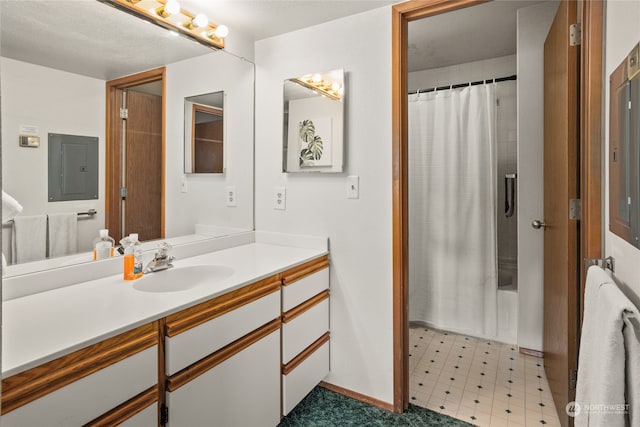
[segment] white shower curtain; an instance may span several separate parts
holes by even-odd
[[[411,95],[409,103],[409,319],[437,328],[455,332],[490,338],[497,336],[497,322],[496,175],[496,107],[495,84],[485,84],[456,89]]]

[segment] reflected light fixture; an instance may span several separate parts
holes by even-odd
[[[181,8],[180,3],[176,0],[98,0],[150,22],[154,23],[166,29],[185,35],[202,44],[218,49],[224,49],[224,38],[228,35],[229,31],[227,27],[223,25],[217,25],[210,23],[208,17],[202,13],[194,14]]]
[[[336,81],[331,81],[329,77],[317,73],[303,76],[292,79],[291,80],[319,94],[334,100],[340,100],[344,94],[344,89],[340,82]]]

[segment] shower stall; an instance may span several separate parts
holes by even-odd
[[[449,331],[515,343],[517,311],[517,214],[518,205],[517,182],[517,128],[516,75],[507,77],[417,90],[409,96],[409,322]]]

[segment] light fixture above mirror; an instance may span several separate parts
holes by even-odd
[[[194,14],[182,8],[177,0],[97,0],[108,4],[165,28],[187,36],[200,43],[218,49],[224,49],[224,39],[228,34],[228,28],[223,25],[218,25],[210,23],[208,17],[202,13]]]
[[[334,100],[340,100],[344,94],[344,90],[342,76],[335,77],[330,73],[315,73],[291,79],[294,82],[319,94]]]

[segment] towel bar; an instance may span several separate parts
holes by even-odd
[[[91,218],[97,214],[97,210],[93,209],[89,209],[86,211],[77,213],[77,216],[86,216],[91,217]],[[11,226],[13,222],[13,220],[8,220],[1,225],[6,226]]]
[[[587,268],[593,265],[597,265],[604,269],[608,269],[614,272],[615,262],[613,257],[610,256],[606,258],[584,258],[584,263]]]

